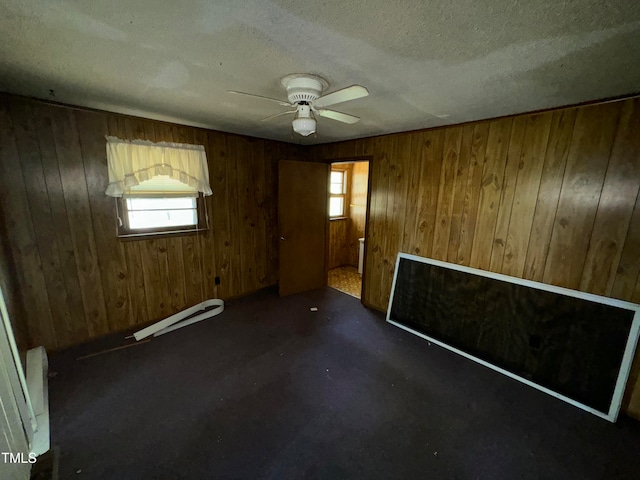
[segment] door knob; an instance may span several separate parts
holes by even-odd
[[[281,241],[285,241],[286,239],[286,237],[282,236],[280,238]]]

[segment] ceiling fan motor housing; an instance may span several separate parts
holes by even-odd
[[[305,105],[311,103],[321,96],[324,89],[328,88],[328,83],[323,79],[317,76],[301,74],[286,75],[282,80],[282,85],[286,88],[288,99],[291,104]]]

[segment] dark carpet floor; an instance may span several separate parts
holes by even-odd
[[[489,479],[640,479],[640,423],[623,416],[615,425],[440,348],[384,322],[383,315],[363,308],[357,299],[329,288],[280,299],[274,291],[264,291],[228,304],[224,314],[137,346],[80,361],[75,358],[122,342],[121,334],[50,356],[50,399],[52,444],[60,450],[60,479]]]

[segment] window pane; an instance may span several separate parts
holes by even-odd
[[[166,227],[189,226],[197,225],[197,215],[195,210],[151,210],[145,211],[142,210],[138,211],[129,211],[129,226],[132,230],[136,229],[157,228]]]
[[[330,186],[330,193],[333,194],[341,194],[343,193],[343,189],[342,184],[333,184],[333,182]]]
[[[133,230],[142,229],[185,226],[194,226],[198,223],[196,204],[196,198],[191,198],[178,197],[176,198],[133,198],[127,199],[127,204],[129,224],[129,228]]]
[[[330,194],[341,194],[345,193],[344,190],[344,172],[340,171],[331,171],[330,184]]]
[[[329,212],[330,216],[342,216],[343,214],[343,205],[344,201],[343,197],[331,197],[330,200],[330,205]]]

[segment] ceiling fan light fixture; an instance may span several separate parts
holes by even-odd
[[[297,133],[303,136],[308,136],[316,131],[316,120],[312,118],[297,118],[293,120],[293,130]]]
[[[299,108],[298,113],[296,117],[292,122],[293,130],[297,133],[305,137],[311,134],[316,132],[316,121],[311,114],[310,106],[306,105],[301,105]]]
[[[359,121],[360,117],[325,108],[337,104],[369,96],[369,92],[364,86],[354,85],[322,95],[329,87],[328,82],[317,75],[305,74],[290,74],[281,79],[282,86],[286,89],[288,101],[232,90],[228,93],[245,96],[276,103],[282,106],[295,108],[292,110],[281,112],[262,119],[265,121],[280,117],[284,115],[295,114],[292,124],[293,131],[304,137],[315,134],[317,125],[316,116],[327,118],[345,124],[353,124]]]

